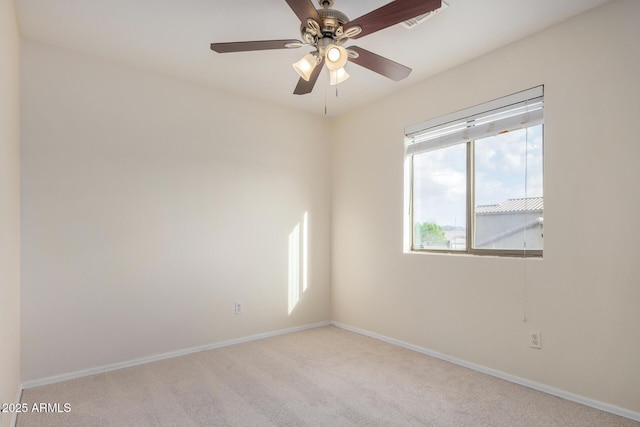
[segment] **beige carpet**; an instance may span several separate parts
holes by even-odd
[[[119,426],[343,426],[347,425],[398,426],[639,426],[640,423],[542,393],[411,351],[334,327],[323,327],[171,359],[55,384],[24,390],[22,401],[30,405],[41,402],[71,404],[71,413],[26,413],[18,417],[18,426]]]

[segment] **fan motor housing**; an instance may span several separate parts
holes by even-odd
[[[343,35],[343,26],[350,21],[346,14],[337,10],[328,8],[317,9],[318,15],[319,15],[322,22],[316,23],[312,20],[305,25],[301,25],[301,37],[308,43],[313,44],[316,39],[329,37],[333,39]]]
[[[317,11],[319,15],[323,22],[322,23],[323,28],[328,27],[336,28],[345,24],[349,22],[349,18],[343,13],[338,10],[326,8],[328,9],[320,9]]]

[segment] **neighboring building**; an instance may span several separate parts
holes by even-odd
[[[528,198],[509,199],[499,204],[489,205],[481,205],[476,207],[476,229],[475,248],[522,249],[541,250],[543,246],[543,197],[532,197]],[[525,247],[522,243],[527,242]]]
[[[524,249],[543,250],[543,197],[522,198],[508,199],[498,204],[475,206],[475,249],[491,249],[520,250]],[[418,236],[415,247],[427,249],[439,249],[464,250],[467,246],[466,227],[445,225],[442,228],[446,242],[429,244],[425,239],[424,243]]]
[[[453,227],[450,229],[445,229],[444,233],[448,243],[448,248],[452,250],[464,250],[466,247],[466,229],[462,227]]]

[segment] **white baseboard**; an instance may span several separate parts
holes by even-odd
[[[640,413],[629,410],[613,405],[594,400],[542,384],[513,375],[460,359],[441,353],[402,341],[333,321],[330,323],[337,327],[395,345],[411,350],[464,367],[511,382],[571,401],[637,421],[640,421]]]
[[[103,366],[35,380],[23,382],[15,402],[20,403],[23,388],[24,389],[60,382],[116,370],[203,351],[215,349],[304,330],[331,325],[411,350],[489,375],[587,406],[637,421],[640,421],[640,413],[591,399],[493,369],[457,358],[409,343],[382,335],[333,321],[327,321],[318,323],[306,325],[258,334],[236,339],[161,354]],[[16,419],[15,413],[9,426],[15,427]]]
[[[249,336],[210,344],[146,357],[113,364],[73,372],[34,380],[27,381],[22,384],[22,389],[26,389],[60,382],[121,369],[157,361],[181,356],[198,352],[216,349],[242,343],[263,339],[314,328],[331,325],[331,321],[327,321],[318,323],[305,325],[274,331]]]

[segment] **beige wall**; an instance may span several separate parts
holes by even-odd
[[[0,396],[4,402],[14,402],[17,395],[20,381],[20,151],[19,147],[20,111],[19,97],[20,83],[19,74],[20,52],[20,39],[13,0],[0,0]],[[11,418],[10,414],[3,414],[1,426],[8,426]]]
[[[264,104],[25,40],[22,54],[23,104],[22,133],[23,222],[22,297],[22,381],[33,380],[228,340],[329,320],[330,286],[330,153],[324,123],[313,116]],[[289,234],[301,222],[308,211],[308,288],[290,315],[288,307]],[[244,302],[244,315],[234,315],[234,301]]]
[[[605,403],[639,412],[640,298],[636,242],[640,240],[640,228],[633,223],[640,210],[637,187],[640,177],[635,115],[640,109],[639,1],[621,0],[607,5],[427,80],[406,91],[331,121],[331,130],[318,118],[35,43],[23,41],[22,142],[23,217],[22,226],[22,381],[26,381],[329,319],[400,340]],[[403,127],[540,84],[545,84],[545,259],[531,260],[403,254]],[[2,128],[2,174],[9,173],[10,188],[0,187],[0,227],[9,229],[13,248],[18,247],[17,104],[3,93],[0,118],[11,124]],[[0,349],[2,392],[14,393],[17,380],[17,323],[6,323],[4,316],[18,317],[17,251],[2,252],[2,326],[16,345]],[[288,235],[309,211],[309,289],[289,316],[288,312]],[[0,65],[16,74],[18,51],[15,24],[2,25]],[[526,335],[531,328],[542,331],[543,350],[529,349]],[[243,300],[246,314],[233,316],[233,302]],[[0,90],[15,94],[15,86],[2,79]],[[326,145],[327,135],[333,139],[331,154]]]
[[[638,256],[640,200],[638,191],[640,150],[637,115],[640,110],[640,48],[640,1],[616,1],[422,82],[403,93],[385,99],[333,121],[332,252],[332,319],[343,323],[608,404],[640,412],[640,333],[640,270]],[[403,127],[538,85],[545,84],[545,244],[543,260],[530,260],[403,253]],[[541,330],[542,350],[528,348],[528,330]]]

